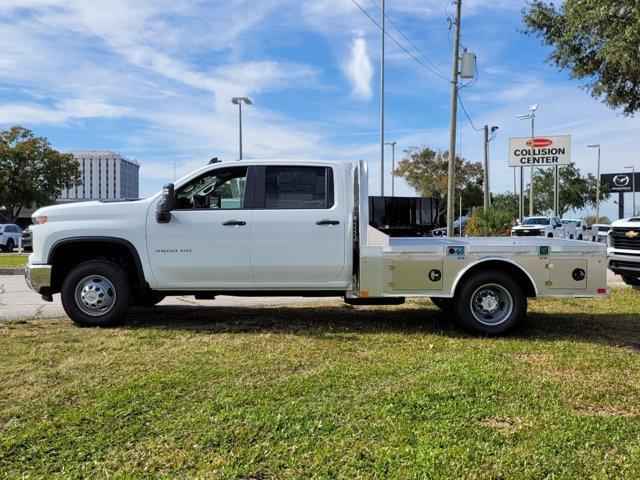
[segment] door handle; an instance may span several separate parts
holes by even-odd
[[[229,220],[223,223],[224,226],[242,226],[246,225],[246,222],[244,221],[233,220]]]
[[[320,220],[316,221],[316,225],[338,225],[340,222],[336,220],[322,219],[324,220]]]

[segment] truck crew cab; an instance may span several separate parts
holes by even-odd
[[[402,303],[406,297],[429,297],[467,329],[489,335],[506,332],[525,317],[528,297],[543,296],[593,297],[607,295],[605,245],[546,238],[463,238],[390,237],[369,226],[366,162],[260,160],[217,163],[203,167],[148,198],[134,201],[77,203],[41,208],[33,214],[33,249],[26,270],[27,283],[47,300],[59,292],[67,315],[80,326],[113,326],[121,323],[130,305],[153,305],[167,295],[192,295],[209,298],[219,294],[240,295],[342,296],[350,304]]]

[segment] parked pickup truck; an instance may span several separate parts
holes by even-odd
[[[636,287],[640,286],[640,217],[633,217],[631,218],[618,220],[611,223],[610,230],[608,236],[608,256],[609,268],[615,273],[621,276],[625,283]]]
[[[590,241],[591,239],[591,230],[587,224],[585,220],[577,219],[562,219],[562,223],[565,229],[565,238],[581,240]]]
[[[275,295],[304,296],[342,296],[350,304],[399,304],[407,297],[429,297],[467,329],[485,334],[504,333],[524,318],[529,297],[567,296],[592,297],[607,295],[605,246],[597,243],[541,238],[464,238],[390,237],[369,226],[366,162],[260,160],[209,164],[148,198],[134,201],[75,203],[42,208],[33,213],[33,250],[26,269],[27,283],[47,300],[59,292],[65,312],[80,326],[113,326],[121,323],[131,305],[153,306],[167,295],[193,294],[198,298],[212,298],[216,295],[258,296]]]
[[[520,224],[512,228],[511,233],[512,236],[530,236],[554,238],[566,238],[566,231],[560,219],[554,216],[541,216],[537,217],[528,217]]]

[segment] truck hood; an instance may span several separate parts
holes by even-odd
[[[636,228],[640,229],[640,217],[632,217],[630,218],[622,219],[614,221],[611,223],[611,227],[623,227]]]
[[[54,205],[40,208],[32,214],[33,217],[42,216],[47,216],[49,220],[58,221],[72,220],[93,219],[97,217],[109,217],[127,215],[134,215],[141,209],[146,209],[152,198],[147,199],[117,202],[107,202],[97,201],[77,202]]]

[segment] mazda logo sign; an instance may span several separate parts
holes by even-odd
[[[617,175],[613,178],[613,182],[616,186],[621,187],[625,187],[629,185],[630,181],[630,177],[627,175]]]

